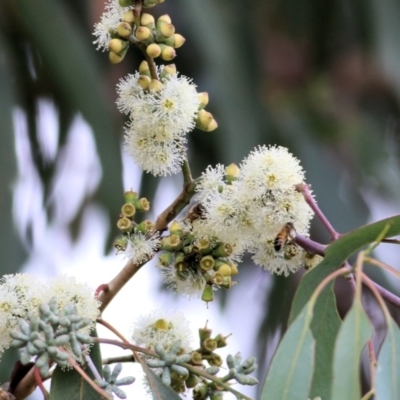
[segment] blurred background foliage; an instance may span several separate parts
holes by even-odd
[[[239,162],[257,144],[275,144],[287,146],[302,162],[319,204],[339,232],[346,232],[366,223],[370,216],[371,198],[394,203],[400,198],[399,159],[400,142],[399,101],[400,79],[400,3],[395,0],[276,0],[262,1],[169,0],[149,11],[155,15],[170,14],[177,29],[187,40],[174,61],[181,73],[193,78],[200,91],[208,91],[210,95],[209,109],[220,124],[214,133],[195,131],[190,135],[190,158],[194,175],[198,176],[209,164]],[[17,170],[12,114],[17,106],[27,115],[30,150],[43,192],[43,204],[49,221],[57,217],[49,196],[55,183],[57,163],[68,139],[68,130],[77,112],[92,126],[102,169],[102,178],[96,193],[85,198],[70,224],[71,235],[79,224],[84,206],[94,201],[106,210],[111,219],[107,252],[116,233],[113,218],[119,210],[123,190],[121,152],[123,118],[115,108],[115,85],[119,78],[136,69],[142,59],[139,50],[131,49],[123,63],[110,66],[106,53],[97,52],[92,44],[92,25],[99,20],[104,4],[102,0],[1,0],[0,6],[0,175],[2,186],[0,196],[2,228],[0,232],[1,274],[17,272],[33,243],[32,230],[33,219],[27,221],[23,229],[12,228],[17,210],[13,210],[12,189]],[[259,333],[254,337],[263,374],[273,353],[277,335],[284,331],[291,301],[300,273],[289,279],[264,275],[262,279],[273,281],[268,292],[259,293],[265,304],[265,314],[247,316],[259,319]],[[49,158],[42,148],[37,123],[38,102],[41,98],[54,102],[59,120],[58,146],[55,156]],[[159,180],[145,174],[142,180],[141,194],[153,198]],[[313,222],[312,237],[322,242],[329,240],[317,220]],[[218,296],[222,307],[234,307],[226,298],[231,294],[221,291]],[[258,268],[242,268],[241,274],[256,275]],[[347,303],[342,295],[337,302],[343,313]],[[0,382],[7,380],[7,368],[1,367]],[[238,285],[235,290],[246,290],[245,285]],[[244,275],[240,281],[253,282]],[[9,358],[5,357],[1,366],[7,365]]]

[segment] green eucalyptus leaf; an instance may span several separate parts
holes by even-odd
[[[356,399],[361,399],[360,374],[360,358],[363,349],[373,334],[370,322],[363,308],[360,300],[356,298],[350,310],[346,316],[337,338],[335,345],[333,371],[332,394],[331,400]]]
[[[261,400],[279,399],[280,400],[303,400],[307,398],[310,388],[314,366],[315,341],[311,333],[310,326],[312,316],[312,312],[306,306],[293,323],[285,334],[274,356],[263,386],[261,394]]]
[[[161,379],[150,369],[149,369],[145,363],[141,363],[142,366],[147,378],[150,389],[152,394],[153,400],[181,400],[181,397],[173,390],[169,387],[164,385]]]
[[[50,394],[50,400],[100,400],[104,398],[90,386],[75,369],[64,370],[58,366],[54,370],[51,381]],[[102,361],[100,349],[100,345],[96,343],[90,347],[90,356],[99,374],[102,375]],[[93,379],[95,378],[89,368],[84,366],[81,366],[89,376],[89,377]],[[97,337],[97,333],[95,329],[91,334],[91,336]]]
[[[384,237],[391,237],[400,234],[400,216],[394,216],[357,229],[345,235],[328,246],[325,251],[325,258],[318,266],[304,275],[301,281],[295,296],[289,321],[293,321],[305,305],[320,282],[332,272],[338,268],[355,252],[361,248],[375,241],[389,223],[389,229]]]
[[[375,400],[397,399],[400,398],[400,330],[396,323],[395,323],[391,317],[387,322],[387,333],[384,341],[381,347],[377,362],[376,377],[376,385]]]
[[[332,367],[333,363],[333,355],[336,337],[342,322],[337,312],[335,296],[333,290],[333,282],[328,285],[318,297],[314,310],[314,314],[311,326],[313,336],[316,341],[316,350],[315,365],[310,398],[319,397],[325,400],[329,400],[330,397],[333,373]]]

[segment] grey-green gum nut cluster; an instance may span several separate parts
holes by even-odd
[[[247,376],[256,370],[258,366],[256,363],[256,357],[250,357],[242,363],[242,358],[240,353],[238,353],[234,356],[228,355],[226,360],[229,368],[229,372],[225,380],[231,379],[235,379],[239,383],[243,385],[254,385],[258,384],[258,381],[255,377]]]
[[[127,397],[125,392],[118,387],[124,385],[128,385],[134,382],[135,378],[131,376],[123,377],[125,378],[117,379],[117,378],[120,373],[122,369],[122,364],[118,362],[115,366],[111,374],[111,369],[107,364],[103,368],[103,375],[104,379],[102,382],[95,378],[95,383],[102,388],[107,392],[111,394],[114,393],[118,397],[122,399],[126,399]]]

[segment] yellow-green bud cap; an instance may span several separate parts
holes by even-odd
[[[126,237],[122,236],[115,240],[114,245],[114,246],[117,250],[118,251],[124,251],[126,249],[128,241]]]
[[[179,222],[175,220],[170,224],[169,229],[170,234],[175,234],[181,237],[183,233],[183,227],[182,223]]]
[[[158,31],[162,36],[162,37],[167,38],[171,37],[175,32],[175,28],[173,24],[162,21],[157,23],[157,27]]]
[[[123,60],[124,56],[122,55],[120,55],[111,51],[109,53],[109,60],[112,64],[116,64],[121,62]]]
[[[122,7],[128,7],[133,5],[133,1],[131,0],[119,0],[119,5]]]
[[[218,267],[217,271],[224,276],[230,276],[232,271],[230,265],[223,263]]]
[[[140,75],[138,79],[138,83],[140,87],[144,90],[148,89],[151,81],[151,78],[148,76],[144,75]]]
[[[134,203],[138,197],[138,196],[137,192],[131,191],[126,191],[124,194],[125,201],[126,203],[131,202],[129,203]]]
[[[218,124],[216,120],[214,119],[213,118],[211,122],[207,127],[206,132],[211,132],[218,128]]]
[[[200,381],[198,377],[195,375],[191,373],[190,373],[188,378],[187,378],[185,382],[186,388],[190,389],[196,387]]]
[[[149,85],[149,90],[158,91],[160,91],[161,90],[163,86],[161,82],[159,80],[153,79],[152,79]]]
[[[212,251],[213,256],[218,257],[229,257],[232,253],[232,247],[230,244],[226,243],[221,243]]]
[[[135,201],[135,204],[134,202],[137,211],[148,211],[150,208],[150,203],[147,199],[143,197]]]
[[[134,216],[136,212],[136,210],[135,206],[131,203],[125,203],[121,208],[121,212],[124,216],[129,217],[129,218]]]
[[[147,62],[145,60],[141,62],[139,66],[139,71],[140,75],[148,75],[146,74],[150,73],[149,66]]]
[[[179,48],[184,44],[186,40],[182,35],[176,33],[172,36],[174,40],[173,45],[174,48]]]
[[[213,117],[211,113],[203,109],[204,110],[200,110],[197,116],[196,123],[196,127],[197,127],[203,130],[206,130],[208,126],[211,122],[213,119]]]
[[[200,261],[200,268],[206,271],[213,269],[213,268],[215,264],[214,258],[212,256],[208,255],[209,256],[204,256]]]
[[[232,262],[230,263],[231,271],[231,275],[237,275],[239,272],[237,266],[237,264]]]
[[[212,286],[207,284],[204,289],[202,295],[201,299],[207,303],[213,301],[214,297],[213,289]]]
[[[123,13],[122,21],[126,22],[132,25],[135,21],[135,17],[133,11],[134,10],[129,10]]]
[[[119,39],[111,39],[109,43],[108,44],[108,49],[113,52],[117,54],[118,54],[125,50],[128,46],[129,45],[127,41]]]
[[[191,355],[191,362],[195,365],[202,365],[203,359],[202,354],[196,351],[193,351]]]
[[[226,175],[230,175],[234,177],[236,177],[238,176],[240,172],[240,168],[234,163],[231,163],[230,165],[225,168],[225,171]]]
[[[164,319],[158,319],[153,325],[153,327],[157,330],[168,330],[170,326],[170,322],[168,320]]]
[[[150,14],[146,13],[143,13],[140,20],[140,24],[150,29],[153,29],[155,26],[155,21],[154,17]]]
[[[209,100],[209,96],[207,92],[200,92],[202,93],[198,93],[198,97],[200,101],[199,111],[200,110],[202,109],[208,104]]]
[[[210,338],[206,339],[205,339],[202,344],[202,348],[209,352],[213,352],[217,347],[217,343],[214,339]]]
[[[146,48],[146,52],[148,56],[152,58],[156,58],[160,56],[161,54],[161,48],[158,44],[154,43],[152,43]]]
[[[135,34],[135,36],[139,41],[144,42],[148,40],[150,38],[152,38],[152,34],[150,29],[145,26],[140,26],[136,29]]]
[[[118,220],[117,225],[118,229],[122,231],[123,232],[130,232],[132,229],[132,223],[127,217],[123,217]]]
[[[162,21],[167,23],[171,23],[172,21],[168,14],[165,14],[161,16],[157,19],[157,22],[161,22]]]
[[[165,252],[161,254],[160,254],[158,258],[159,262],[159,263],[162,267],[166,267],[170,265],[172,261],[173,257],[173,253],[169,252]]]
[[[161,48],[162,50],[161,54],[161,58],[166,61],[170,61],[174,58],[176,57],[176,53],[174,49],[172,47],[163,45]]]
[[[161,72],[160,77],[161,80],[164,80],[167,76],[171,75],[175,75],[177,72],[176,65],[174,64],[167,64],[169,65],[165,65]]]
[[[140,232],[144,234],[145,234],[148,232],[152,231],[154,227],[154,223],[152,221],[148,220],[144,220],[139,224],[137,225],[136,229]]]
[[[129,37],[132,32],[132,26],[128,23],[126,22],[122,22],[118,24],[117,28],[117,32],[119,36],[124,37]]]
[[[206,238],[201,238],[196,241],[196,246],[201,254],[208,254],[211,250],[211,248],[212,244],[210,240]]]

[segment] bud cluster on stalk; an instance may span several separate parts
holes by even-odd
[[[139,223],[135,223],[134,219],[137,212],[147,212],[150,208],[150,202],[145,198],[139,198],[137,193],[132,191],[128,191],[124,193],[125,198],[125,202],[121,208],[121,212],[118,219],[117,224],[118,229],[123,233],[114,243],[114,247],[119,251],[123,251],[126,249],[129,239],[130,234],[135,233],[140,233],[145,235],[152,231],[154,224],[149,220],[145,220]]]

